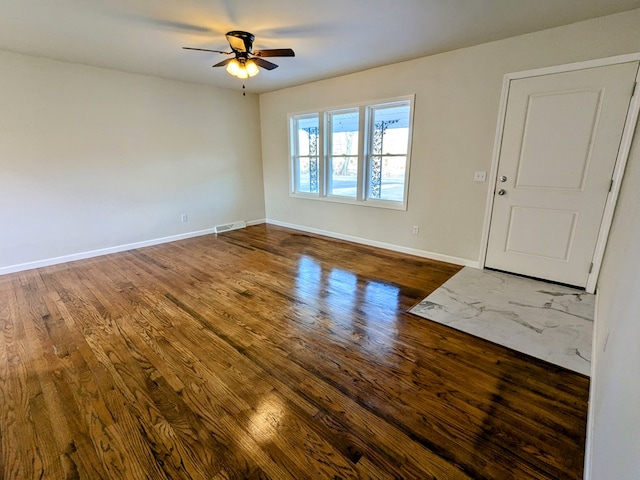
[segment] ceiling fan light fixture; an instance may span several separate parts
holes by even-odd
[[[228,64],[226,68],[226,71],[230,74],[234,76],[237,76],[240,70],[240,64],[237,59],[232,59]]]
[[[235,76],[240,79],[245,79],[249,77],[246,67],[244,64],[241,64],[238,71]]]
[[[227,65],[226,69],[229,74],[243,80],[256,75],[259,73],[259,69],[256,63],[252,60],[248,60],[241,58],[235,58],[230,61]]]
[[[246,71],[249,77],[253,77],[257,75],[259,73],[259,69],[255,62],[252,60],[248,60],[245,65]]]

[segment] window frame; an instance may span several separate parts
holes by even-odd
[[[323,121],[321,116],[315,112],[305,114],[290,116],[289,128],[290,136],[290,192],[294,192],[296,196],[315,198],[321,195],[322,183],[321,179],[323,174],[322,169],[322,159],[324,154],[322,144],[323,133],[322,128]],[[300,155],[299,143],[298,126],[301,119],[317,118],[318,122],[318,131],[317,154],[315,157],[310,155]],[[317,158],[318,164],[317,168],[318,188],[318,192],[308,192],[299,190],[299,184],[300,158]]]
[[[327,108],[288,114],[290,145],[289,157],[290,182],[289,197],[300,198],[397,210],[407,210],[409,189],[415,95],[412,94],[393,98]],[[370,194],[371,180],[370,176],[373,135],[373,119],[376,110],[393,106],[407,105],[409,108],[407,150],[405,155],[400,154],[382,155],[386,156],[406,156],[402,201],[398,201],[372,198]],[[335,114],[358,110],[359,118],[357,168],[357,191],[355,197],[330,194],[332,146],[330,137],[332,131],[329,119]],[[318,192],[311,193],[297,190],[299,183],[297,155],[298,118],[318,118],[319,128],[318,153]]]
[[[373,151],[373,141],[375,125],[374,119],[375,111],[380,109],[403,105],[407,103],[407,99],[402,99],[366,106],[367,124],[367,148],[364,161],[366,170],[365,169],[364,189],[363,196],[366,201],[375,206],[390,208],[389,204],[403,204],[402,210],[406,210],[409,187],[410,161],[412,145],[413,119],[413,97],[409,102],[408,134],[406,154],[385,154],[381,152],[380,157],[398,157],[402,156],[406,157],[405,162],[405,171],[403,189],[403,201],[399,202],[388,200],[378,199],[371,197],[371,175],[372,163],[371,158],[376,156]]]

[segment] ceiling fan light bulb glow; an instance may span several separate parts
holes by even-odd
[[[248,78],[249,74],[248,76],[247,68],[243,65],[240,65],[240,66],[237,73],[236,74],[237,78],[241,79],[245,79]]]
[[[228,64],[226,68],[226,71],[230,74],[234,76],[237,76],[239,71],[240,71],[240,65],[237,59],[232,59]]]
[[[259,73],[259,69],[255,62],[252,60],[250,60],[246,63],[245,68],[246,66],[246,71],[249,77],[253,77],[257,75]]]

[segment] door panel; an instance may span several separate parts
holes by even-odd
[[[638,61],[622,64],[513,80],[510,84],[505,116],[486,261],[486,266],[512,272],[584,287],[589,273],[624,125],[638,68]]]
[[[592,151],[592,143],[597,129],[602,98],[602,89],[560,92],[530,96],[525,117],[523,144],[518,164],[516,183],[517,188],[552,188],[582,190]],[[571,125],[571,128],[557,128],[559,125]],[[548,118],[555,119],[551,123]]]
[[[576,212],[523,207],[512,207],[505,250],[510,253],[528,255],[566,261],[569,257],[570,250],[573,240],[577,216]],[[538,235],[532,232],[541,232],[548,229],[554,231],[556,235]]]

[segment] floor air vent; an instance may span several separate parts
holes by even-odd
[[[246,228],[246,222],[244,221],[237,221],[239,222],[235,222],[227,224],[219,225],[214,227],[214,233],[220,233],[228,231],[237,229]]]

